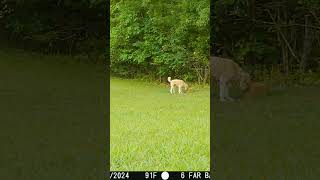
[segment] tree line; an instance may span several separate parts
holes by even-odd
[[[110,53],[110,63],[112,75],[129,78],[140,77],[149,77],[164,80],[169,75],[187,80],[202,83],[209,81],[209,56],[213,55],[232,58],[245,68],[254,78],[262,80],[272,76],[287,82],[292,81],[307,81],[320,83],[320,0],[218,0],[200,0],[196,1],[182,0],[174,0],[170,1],[162,0],[112,0],[106,2],[102,0],[57,0],[0,0],[0,41],[7,41],[11,46],[50,54],[87,55],[90,60],[95,61],[99,55],[104,55],[106,59]],[[106,17],[110,12],[110,23]],[[110,24],[110,34],[106,32]],[[106,37],[110,36],[110,43]]]
[[[63,54],[74,55],[79,54],[88,55],[94,61],[97,55],[104,53],[106,48],[106,38],[107,28],[106,15],[107,5],[106,1],[100,0],[81,0],[77,1],[69,0],[19,0],[0,0],[0,34],[2,43],[5,43],[14,48],[22,48],[27,50],[50,54]]]
[[[114,74],[126,77],[133,77],[138,75],[159,77],[161,79],[169,75],[193,81],[208,82],[209,67],[209,54],[219,56],[232,58],[245,68],[255,80],[273,80],[282,83],[297,83],[320,84],[320,0],[284,0],[280,1],[258,0],[217,0],[209,2],[205,0],[195,1],[153,1],[149,0],[133,1],[122,1],[112,0],[111,5],[111,69]]]
[[[212,53],[221,56],[234,58],[238,62],[246,67],[251,74],[262,79],[271,74],[285,81],[295,83],[315,83],[320,84],[320,6],[320,1],[316,0],[270,0],[247,0],[243,1],[235,0],[222,0],[212,3],[213,9],[211,29],[213,39],[210,46],[213,46]]]
[[[210,25],[209,21],[210,13],[210,1],[206,0],[193,1],[185,0],[174,0],[170,1],[164,0],[149,0],[129,1],[111,0],[111,19],[110,23],[111,27],[110,42],[111,70],[113,74],[126,77],[149,76],[165,80],[168,76],[177,77],[190,81],[195,80],[201,82],[207,82],[209,77],[209,63],[208,59],[209,55]]]

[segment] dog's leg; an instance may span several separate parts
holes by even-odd
[[[225,92],[225,96],[227,100],[232,101],[234,101],[234,99],[229,96],[229,84],[226,84]]]
[[[171,94],[173,94],[173,86],[171,86],[170,91]]]
[[[179,94],[181,94],[181,86],[178,86]]]
[[[219,81],[219,91],[220,101],[223,101],[221,102],[225,101],[225,95],[226,83],[223,77],[221,77]]]

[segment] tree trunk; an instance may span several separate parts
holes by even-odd
[[[284,69],[283,69],[287,77],[289,73],[289,56],[288,49],[285,43],[286,42],[281,43],[283,44],[282,52],[283,56],[283,63]],[[283,8],[283,18],[285,23],[288,24],[287,8]],[[288,37],[288,29],[286,26],[285,29],[283,31],[285,37]]]
[[[300,66],[300,70],[303,72],[305,72],[307,64],[308,64],[308,60],[311,50],[312,40],[312,36],[310,28],[308,27],[310,22],[309,21],[309,15],[305,15],[305,33],[304,37],[303,52],[301,61]]]
[[[283,43],[282,44],[282,52],[283,70],[285,73],[287,77],[289,74],[289,57],[288,50],[287,46]]]
[[[249,8],[249,13],[251,17],[251,19],[253,19],[254,21],[256,14],[256,0],[248,0]]]

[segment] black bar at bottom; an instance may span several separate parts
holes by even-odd
[[[153,171],[155,172],[147,171],[146,172],[140,171],[128,172],[122,171],[124,172],[118,171],[111,171],[110,174],[110,180],[116,180],[114,179],[120,180],[118,179],[129,180],[175,180],[206,180],[210,179],[210,175],[209,171],[200,171],[186,172],[188,171],[183,172],[179,172],[169,171],[165,172],[161,171]]]

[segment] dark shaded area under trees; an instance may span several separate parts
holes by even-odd
[[[90,59],[90,61],[96,61],[98,57],[104,55],[107,44],[106,34],[107,30],[106,23],[106,16],[107,2],[100,0],[82,0],[78,1],[68,0],[30,0],[26,1],[22,0],[0,0],[0,38],[2,46],[8,46],[11,48],[19,48],[27,50],[50,54],[77,55],[83,55]]]
[[[212,2],[213,15],[211,15],[211,36],[213,36],[211,41],[212,51],[211,53],[220,56],[233,58],[239,63],[243,65],[256,79],[263,80],[272,76],[282,83],[291,84],[295,83],[302,84],[320,84],[320,1],[316,0],[292,0],[288,1],[251,0],[242,1],[234,0],[221,0]]]

